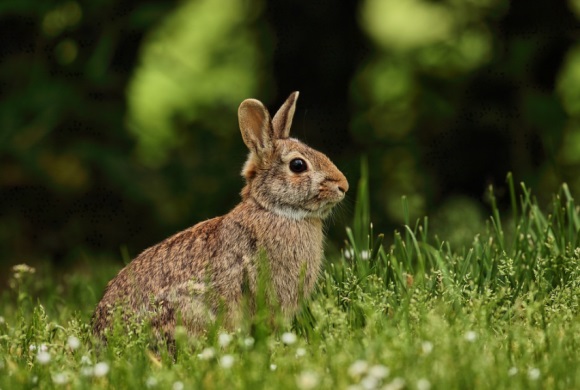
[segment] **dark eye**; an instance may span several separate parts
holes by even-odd
[[[294,158],[296,159],[291,160],[289,166],[291,171],[295,173],[299,173],[303,172],[307,169],[307,165],[305,161],[304,160],[299,158]]]

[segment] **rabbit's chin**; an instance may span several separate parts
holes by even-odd
[[[291,219],[296,220],[301,220],[307,218],[314,218],[325,219],[330,216],[334,207],[338,203],[327,203],[315,210],[309,210],[301,208],[283,207],[277,207],[273,209],[274,213],[281,216]]]

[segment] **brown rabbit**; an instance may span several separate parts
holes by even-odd
[[[300,300],[311,293],[320,272],[323,253],[323,221],[329,214],[332,208],[344,198],[349,186],[346,178],[326,156],[289,136],[298,93],[294,91],[272,119],[263,104],[259,100],[249,99],[242,102],[238,110],[239,122],[242,137],[250,152],[242,171],[247,183],[241,193],[242,201],[226,215],[205,221],[183,231],[144,251],[123,269],[109,282],[93,316],[94,333],[101,336],[111,325],[112,313],[117,306],[123,314],[150,319],[154,330],[172,338],[176,324],[179,320],[191,334],[203,331],[209,321],[215,318],[218,308],[222,308],[226,326],[233,328],[239,324],[241,313],[240,309],[244,287],[252,293],[256,291],[259,254],[264,252],[270,274],[272,290],[285,316],[292,316],[298,308]]]

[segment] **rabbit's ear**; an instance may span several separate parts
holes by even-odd
[[[273,143],[273,131],[270,116],[267,110],[260,101],[253,99],[246,99],[241,104],[238,110],[239,125],[244,142],[248,148],[259,156],[272,149]]]
[[[297,99],[299,95],[299,91],[297,91],[290,94],[290,95],[275,115],[272,122],[273,126],[274,134],[275,139],[285,139],[289,137],[290,130],[295,110],[296,104]]]

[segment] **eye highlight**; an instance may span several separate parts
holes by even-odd
[[[307,170],[307,165],[305,161],[303,159],[299,158],[294,158],[296,159],[291,160],[289,164],[289,167],[291,171],[295,173],[299,173],[303,172]]]

